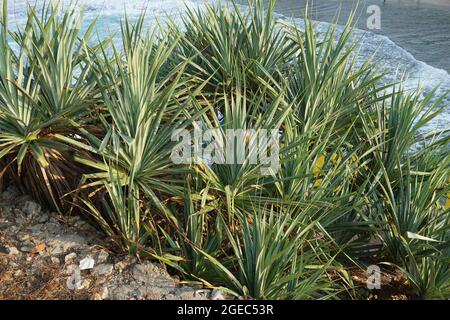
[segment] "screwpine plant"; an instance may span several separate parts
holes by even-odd
[[[298,53],[298,49],[274,19],[274,1],[270,1],[266,11],[262,1],[254,1],[244,13],[233,1],[232,7],[207,5],[204,9],[186,9],[186,13],[181,18],[181,23],[177,21],[169,21],[168,26],[169,30],[168,37],[174,39],[179,39],[170,63],[176,64],[187,60],[191,60],[184,73],[189,76],[189,80],[195,83],[202,84],[207,81],[202,91],[204,96],[213,99],[217,92],[220,97],[229,90],[233,91],[235,86],[239,87],[240,72],[245,69],[246,81],[246,90],[256,92],[260,89],[261,79],[268,81],[272,78],[279,79],[280,71],[287,69],[292,60]]]
[[[450,298],[450,211],[450,140],[448,132],[426,132],[427,124],[443,111],[442,98],[433,91],[424,96],[419,91],[407,94],[400,83],[385,83],[384,76],[372,60],[356,65],[358,39],[352,38],[353,16],[342,30],[334,26],[319,34],[308,16],[303,29],[274,17],[275,1],[254,0],[245,7],[235,5],[206,5],[201,9],[186,9],[179,22],[169,18],[163,23],[146,27],[144,13],[136,19],[123,18],[119,43],[108,40],[91,41],[95,21],[81,32],[82,14],[73,4],[63,10],[59,4],[29,9],[26,24],[13,31],[7,21],[7,1],[2,2],[0,40],[0,184],[13,183],[50,208],[65,213],[74,209],[91,217],[119,249],[137,257],[161,261],[187,283],[218,288],[238,297],[265,299],[314,299],[367,298],[367,290],[353,282],[352,272],[373,263],[402,272],[408,280],[407,297],[442,300]],[[241,162],[211,162],[191,156],[176,164],[171,157],[179,142],[173,136],[180,128],[192,135],[198,129],[214,130],[213,140],[223,141]],[[250,135],[232,145],[226,139],[228,130],[276,131],[276,150],[269,151],[277,160],[266,164],[257,160],[261,151]]]
[[[108,217],[114,216],[114,220],[102,220],[100,211],[90,204],[90,209],[103,225],[107,222],[111,223],[122,216],[132,215],[131,224],[117,223],[118,230],[108,229],[108,233],[114,232],[125,241],[130,252],[137,253],[137,238],[141,238],[141,231],[146,234],[150,231],[143,226],[149,222],[153,228],[153,236],[159,233],[156,223],[150,223],[150,220],[156,221],[158,216],[168,222],[175,219],[165,203],[169,198],[183,195],[182,188],[185,174],[189,172],[189,167],[174,164],[170,157],[177,141],[171,141],[172,132],[178,128],[187,126],[196,116],[189,111],[190,107],[184,96],[188,96],[188,90],[180,80],[184,69],[184,64],[179,65],[167,74],[162,73],[162,67],[170,55],[176,43],[171,44],[156,42],[156,32],[145,33],[143,29],[143,14],[134,25],[126,18],[122,25],[123,52],[118,50],[114,44],[101,45],[98,52],[90,50],[87,54],[87,58],[95,71],[96,81],[102,98],[104,109],[98,115],[104,136],[100,137],[86,130],[79,131],[88,143],[83,143],[60,135],[60,139],[90,153],[87,157],[82,155],[76,157],[77,162],[89,168],[93,171],[83,176],[79,188],[91,190],[90,196],[94,202],[99,200],[94,193],[101,193],[106,188],[107,193],[120,194],[120,197],[110,197],[110,202],[105,209]],[[150,210],[154,214],[146,220],[141,215]],[[122,195],[118,189],[120,186],[127,190]],[[91,200],[84,198],[83,203]],[[132,234],[134,239],[127,239]]]
[[[83,118],[89,115],[90,106],[95,104],[95,83],[91,71],[91,66],[85,59],[84,46],[89,39],[94,23],[83,34],[79,28],[83,15],[72,10],[65,11],[61,15],[59,6],[45,6],[40,17],[33,6],[28,8],[28,18],[24,27],[14,32],[9,29],[7,17],[7,1],[3,1],[0,37],[0,136],[1,146],[0,157],[5,162],[5,167],[1,172],[2,177],[8,176],[16,181],[19,187],[54,209],[60,211],[68,207],[63,196],[73,190],[81,176],[80,167],[73,162],[73,149],[55,138],[59,134],[69,136],[77,132],[77,126],[83,124]],[[19,50],[13,50],[12,45],[18,46]]]

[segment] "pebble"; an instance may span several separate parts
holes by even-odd
[[[94,268],[93,273],[100,276],[108,276],[112,274],[113,270],[113,265],[111,264],[100,264]]]
[[[55,257],[51,257],[51,262],[54,264],[58,264],[59,266],[60,262],[59,258]]]
[[[66,283],[67,288],[71,290],[77,290],[82,289],[83,285],[83,282],[81,278],[78,273],[72,273],[71,276],[67,278]]]
[[[91,256],[87,256],[82,260],[80,261],[79,266],[80,270],[88,270],[93,268],[95,263],[95,261]]]
[[[15,247],[14,246],[6,248],[8,249],[8,254],[11,255],[16,255],[20,254],[19,250]]]
[[[65,256],[64,260],[66,264],[67,263],[73,261],[75,258],[76,260],[77,254],[73,252]]]

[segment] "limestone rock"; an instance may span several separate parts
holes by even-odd
[[[14,246],[10,247],[7,247],[8,254],[11,255],[16,255],[20,254],[19,250],[15,247]]]
[[[95,260],[90,256],[88,256],[86,257],[80,261],[79,266],[80,270],[88,270],[93,268],[95,263]]]
[[[67,263],[70,262],[76,259],[77,255],[75,252],[73,252],[65,256],[64,260],[66,264]]]
[[[113,270],[113,265],[111,264],[101,264],[94,267],[93,272],[95,275],[102,276],[108,276],[112,274]]]

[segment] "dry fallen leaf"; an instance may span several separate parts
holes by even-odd
[[[36,254],[42,252],[46,247],[45,243],[40,243],[42,244],[39,244],[33,248],[31,252],[32,254]]]

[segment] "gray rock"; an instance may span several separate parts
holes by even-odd
[[[14,246],[10,247],[7,247],[8,253],[10,255],[16,255],[20,254],[19,250],[15,247]]]
[[[49,254],[54,256],[64,254],[73,249],[78,249],[84,248],[86,240],[80,236],[72,234],[64,235],[60,237],[51,237],[47,241],[47,250]]]
[[[32,217],[37,217],[41,211],[41,207],[38,203],[31,201],[26,201],[23,206],[22,209],[23,212]]]
[[[24,245],[26,246],[22,246],[20,249],[22,252],[26,252],[27,253],[31,252],[34,247],[29,245]]]
[[[68,267],[67,272],[67,273],[71,275],[67,278],[66,283],[67,288],[71,290],[78,290],[82,289],[84,284],[82,283],[84,282],[81,277],[79,273],[75,268],[70,268],[70,272],[69,269]]]
[[[99,263],[99,264],[107,262],[107,260],[109,256],[108,252],[104,250],[100,250],[102,251],[98,252],[96,259],[97,263]]]
[[[43,228],[44,230],[44,225],[42,224],[38,224],[31,226],[27,229],[32,233],[30,234],[36,235],[40,235],[44,233]]]
[[[45,225],[45,233],[51,235],[57,235],[61,234],[63,230],[63,226],[58,222],[47,222]]]
[[[130,299],[133,297],[135,298],[137,294],[135,291],[135,287],[134,289],[131,285],[117,285],[119,286],[114,286],[108,289],[110,299],[115,300],[125,300]]]
[[[93,272],[95,275],[102,276],[108,276],[112,274],[113,270],[113,265],[111,264],[101,264],[94,267]]]
[[[170,293],[176,289],[176,285],[174,280],[162,269],[151,263],[147,261],[140,263],[135,265],[132,269],[132,276],[137,283],[137,287],[145,291],[141,292],[141,297],[145,297],[150,294],[156,296],[161,296],[166,295]],[[150,289],[151,287],[151,292],[147,291]]]

